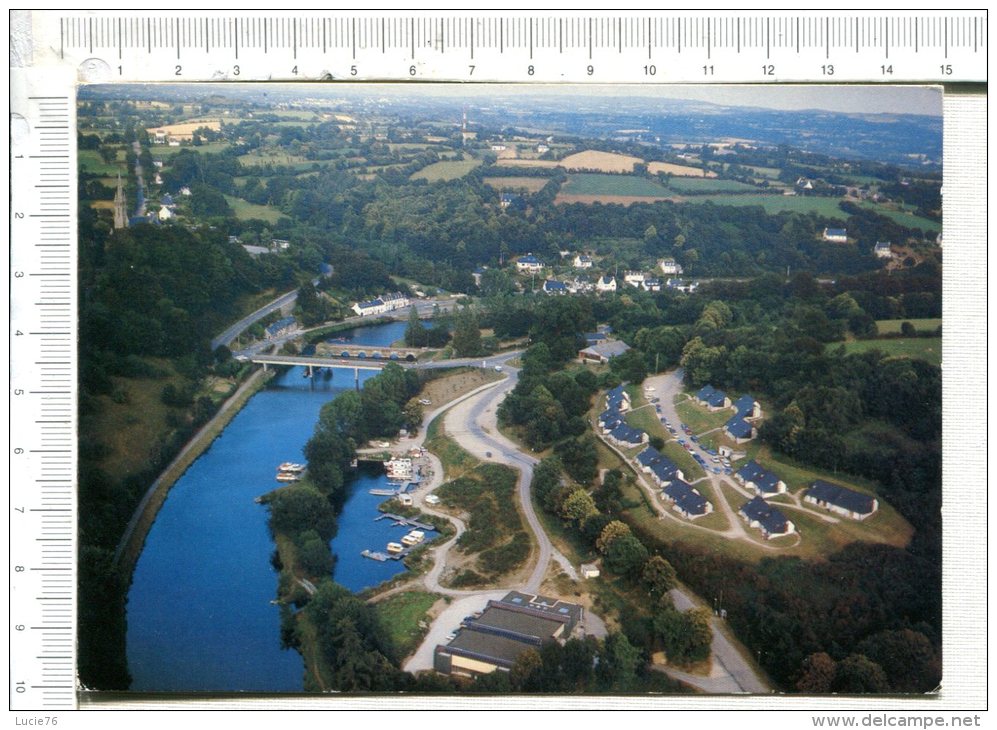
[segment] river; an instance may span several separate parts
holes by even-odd
[[[148,536],[134,573],[127,604],[127,653],[133,691],[227,691],[282,692],[303,690],[303,662],[296,651],[280,649],[279,608],[269,602],[276,596],[277,573],[270,564],[274,546],[267,527],[268,510],[253,499],[280,486],[274,479],[276,466],[283,461],[303,461],[303,448],[313,431],[321,407],[338,393],[354,386],[353,370],[336,370],[332,380],[304,378],[302,368],[293,368],[275,379],[247,403],[205,453],[200,456],[173,486]],[[374,585],[405,569],[401,561],[375,562],[358,555],[363,548],[383,550],[387,541],[397,540],[405,533],[387,520],[373,522],[377,505],[386,498],[367,494],[371,486],[387,486],[383,475],[361,469],[352,483],[332,546],[338,558],[333,578],[354,592]],[[358,344],[387,345],[403,337],[406,322],[396,322],[336,334]],[[377,371],[360,371],[361,383]]]

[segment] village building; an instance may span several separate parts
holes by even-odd
[[[724,425],[723,430],[724,434],[738,444],[747,442],[753,439],[757,436],[757,431],[754,425],[739,416],[735,415],[730,418]]]
[[[773,473],[763,468],[756,461],[751,460],[734,474],[734,479],[744,486],[754,491],[760,498],[785,493],[787,489],[786,483]]]
[[[641,288],[643,285],[646,278],[644,272],[634,271],[627,271],[624,275],[624,282],[635,288]]]
[[[847,230],[839,228],[823,228],[822,239],[825,241],[839,243],[847,243]]]
[[[817,506],[855,520],[864,520],[878,510],[878,500],[871,496],[851,490],[842,486],[821,480],[815,480],[804,496],[804,501]]]
[[[645,291],[656,292],[660,292],[662,287],[662,281],[658,278],[645,278],[642,286]]]
[[[757,496],[740,507],[738,514],[752,528],[759,529],[767,540],[777,537],[791,534],[796,531],[794,524],[786,518],[780,510],[768,503],[761,496]]]
[[[473,677],[497,671],[509,671],[524,652],[537,649],[550,642],[564,643],[584,622],[584,607],[557,599],[512,591],[499,601],[489,600],[482,614],[467,618],[450,643],[437,645],[434,652],[434,668],[440,673]]]
[[[688,519],[694,519],[713,512],[713,505],[704,498],[701,494],[685,481],[681,480],[676,480],[663,489],[662,498],[672,504],[672,509]]]
[[[294,317],[285,317],[278,320],[267,327],[265,331],[267,339],[274,339],[290,333],[297,329],[297,323]]]
[[[574,268],[581,269],[587,269],[592,268],[594,261],[589,255],[579,254],[574,257],[573,264]]]
[[[635,447],[645,443],[649,440],[648,434],[642,430],[634,428],[624,423],[619,425],[605,436],[610,440],[621,447],[628,448]]]
[[[160,208],[158,213],[158,217],[161,222],[169,221],[174,215],[168,207],[164,206]]]
[[[674,259],[664,259],[659,261],[658,265],[662,273],[670,276],[673,275],[681,275],[683,272],[682,266]]]
[[[690,282],[680,279],[668,278],[665,283],[665,286],[669,289],[689,294],[693,293],[699,286],[699,282]]]
[[[890,242],[876,242],[874,249],[874,255],[878,258],[883,258],[888,259],[893,257]]]
[[[606,341],[591,345],[579,351],[578,356],[581,361],[592,361],[604,364],[609,362],[613,358],[618,356],[631,349],[626,343],[616,340],[612,341]]]
[[[536,273],[541,272],[545,266],[543,264],[538,258],[529,252],[528,254],[519,258],[516,262],[516,267],[518,272]]]
[[[713,388],[713,386],[707,384],[698,391],[695,396],[696,401],[701,405],[706,407],[711,411],[719,410],[731,407],[731,401],[724,391]]]
[[[547,279],[543,285],[542,290],[545,294],[552,295],[564,295],[568,293],[568,290],[565,284],[559,281]]]
[[[601,276],[596,284],[596,290],[599,292],[613,292],[617,291],[617,283],[615,277],[609,276]]]

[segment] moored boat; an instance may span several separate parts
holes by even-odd
[[[425,532],[418,530],[413,530],[402,538],[402,542],[406,545],[412,546],[420,544],[425,539]]]
[[[399,553],[403,551],[404,547],[401,543],[389,542],[386,547],[387,551],[390,553]]]

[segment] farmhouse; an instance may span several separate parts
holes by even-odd
[[[500,207],[504,209],[509,207],[518,201],[520,197],[518,194],[508,193],[503,193],[500,197]]]
[[[683,272],[682,266],[673,259],[662,259],[658,265],[664,275],[681,275]]]
[[[757,496],[740,507],[739,514],[750,527],[759,529],[767,540],[776,537],[792,534],[795,530],[794,524],[785,518],[781,511],[768,503],[760,497]]]
[[[822,239],[825,241],[839,243],[847,243],[847,230],[838,228],[824,228],[822,235]]]
[[[273,339],[289,333],[295,330],[297,326],[296,321],[294,317],[285,317],[268,326],[265,331],[268,339]]]
[[[445,645],[438,645],[434,652],[434,668],[441,673],[472,677],[497,671],[509,671],[519,656],[529,649],[538,649],[545,644],[554,641],[563,643],[584,620],[584,608],[579,605],[541,596],[524,594],[513,590],[500,601],[490,600],[480,616],[466,620],[454,639]]]
[[[532,254],[528,252],[528,254],[519,258],[516,262],[516,267],[519,272],[523,272],[536,273],[542,271],[544,267],[542,262]]]
[[[599,292],[613,292],[617,291],[617,283],[615,277],[609,276],[603,276],[596,282],[596,290]]]
[[[892,258],[891,243],[889,242],[876,242],[874,249],[874,253],[877,258],[885,258],[887,259]]]
[[[594,262],[590,256],[579,254],[574,257],[573,264],[574,268],[583,269],[587,269],[592,268]]]
[[[804,501],[814,505],[856,520],[864,520],[875,512],[878,508],[878,500],[869,495],[863,494],[832,483],[821,480],[815,480],[804,497]]]
[[[579,351],[578,356],[581,361],[595,361],[603,364],[608,363],[609,360],[622,354],[630,349],[628,345],[621,341],[613,340],[592,345],[584,349]]]
[[[713,506],[702,495],[686,482],[681,480],[676,480],[663,489],[662,498],[673,504],[673,509],[689,519],[693,519],[706,515],[713,511]]]
[[[711,385],[707,384],[698,391],[695,398],[698,403],[706,407],[711,411],[719,410],[731,407],[731,401],[723,391],[713,388]]]
[[[779,494],[786,492],[787,486],[778,476],[762,467],[756,461],[751,460],[734,474],[734,478],[741,484],[755,491],[758,496],[763,497]]]

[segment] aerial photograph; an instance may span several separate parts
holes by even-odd
[[[916,86],[609,86],[227,83],[82,85],[77,101],[79,288],[79,547],[78,674],[83,696],[258,695],[877,695],[924,697],[942,686],[942,90]]]

